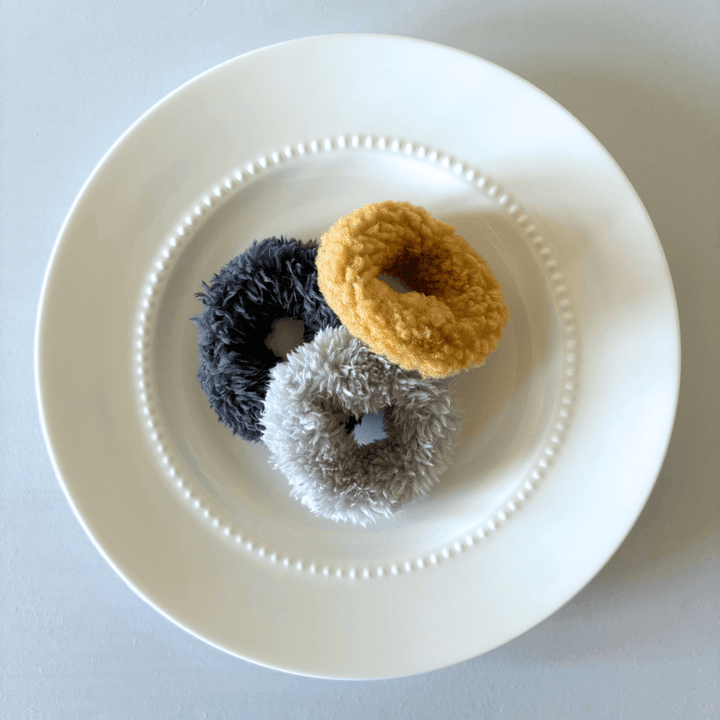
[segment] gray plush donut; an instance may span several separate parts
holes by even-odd
[[[380,517],[387,517],[404,504],[427,493],[446,466],[445,459],[454,442],[459,420],[452,407],[448,379],[423,379],[418,372],[405,370],[372,352],[345,327],[321,329],[313,341],[302,345],[271,371],[262,418],[263,440],[272,453],[271,462],[287,476],[292,487],[291,493],[315,514],[338,520],[347,520],[363,525]],[[368,445],[360,446],[349,429],[364,413],[384,413],[387,437]]]

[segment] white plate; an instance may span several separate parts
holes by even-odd
[[[493,649],[543,620],[586,584],[616,549],[638,516],[660,468],[673,422],[679,375],[679,335],[669,271],[650,221],[628,181],[598,142],[562,108],[526,82],[480,59],[437,45],[401,38],[346,34],[284,43],[237,58],[188,83],[149,111],[112,148],[83,188],[60,233],[46,277],[37,329],[36,374],[44,431],[58,476],[80,520],[104,556],[138,593],[167,617],[207,642],[257,663],[308,675],[362,678],[397,676],[438,668]],[[254,239],[274,235],[314,238],[341,216],[369,201],[407,199],[453,225],[485,256],[502,283],[512,316],[500,346],[483,368],[461,375],[454,384],[467,417],[460,450],[437,490],[396,517],[366,530],[315,518],[288,496],[287,481],[267,465],[267,450],[232,437],[216,420],[196,382],[196,333],[189,318],[202,310],[193,293]]]

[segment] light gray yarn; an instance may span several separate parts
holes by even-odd
[[[423,379],[418,372],[404,370],[370,351],[363,343],[342,327],[323,329],[312,341],[301,346],[271,371],[262,420],[265,430],[263,440],[272,453],[272,463],[287,476],[292,487],[291,493],[315,514],[338,520],[347,520],[363,525],[380,517],[387,517],[407,502],[426,494],[446,467],[445,459],[454,442],[459,418],[453,411],[448,379]],[[387,438],[365,446],[359,446],[345,424],[350,418],[384,411]]]

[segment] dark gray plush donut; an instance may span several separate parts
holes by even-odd
[[[204,292],[196,294],[205,306],[204,312],[193,320],[198,329],[200,365],[197,375],[202,389],[221,422],[246,440],[259,441],[262,435],[261,414],[270,371],[281,359],[264,344],[276,320],[286,318],[304,321],[303,342],[311,341],[322,328],[339,326],[339,320],[325,302],[318,288],[315,261],[317,250],[317,242],[302,243],[296,240],[272,237],[255,243],[246,251],[229,262],[212,280],[210,286],[203,282]]]
[[[426,494],[446,466],[445,460],[455,441],[459,418],[452,409],[449,379],[423,379],[419,372],[406,370],[373,353],[344,327],[321,330],[312,342],[302,345],[289,355],[287,361],[272,370],[262,420],[265,429],[263,440],[272,453],[271,462],[287,476],[292,487],[291,493],[314,513],[337,520],[348,520],[361,525],[392,514],[406,502]],[[349,425],[364,414],[384,412],[387,438],[361,447],[349,431]]]

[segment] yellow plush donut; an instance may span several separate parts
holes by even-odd
[[[424,209],[405,202],[386,201],[367,205],[338,220],[322,237],[316,261],[319,287],[328,304],[351,333],[366,343],[371,350],[408,370],[417,370],[425,377],[442,378],[481,364],[497,347],[509,314],[498,281],[483,258],[462,238],[455,234],[455,228],[434,218]],[[382,273],[403,281],[413,291],[397,293],[379,278]]]

